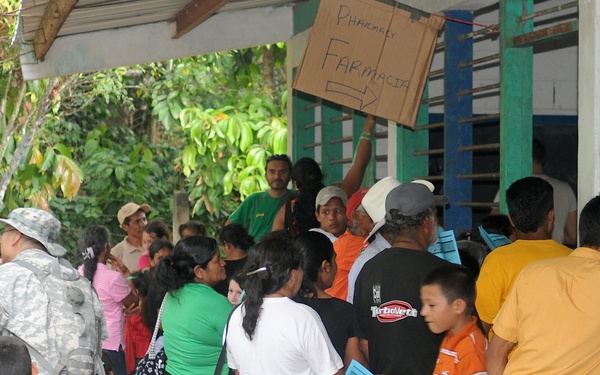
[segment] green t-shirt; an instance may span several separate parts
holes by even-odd
[[[230,216],[229,220],[242,225],[247,228],[250,235],[257,241],[266,234],[271,232],[274,220],[279,210],[282,200],[287,199],[290,195],[289,191],[281,197],[277,198],[271,197],[267,191],[263,191],[252,194],[246,198],[234,213]]]
[[[162,324],[164,332],[164,343],[166,355],[168,359],[166,369],[171,375],[194,375],[213,374],[221,351],[224,331],[232,306],[226,298],[216,292],[209,286],[203,284],[189,283],[180,289],[167,296],[164,307],[162,319]],[[228,368],[225,364],[222,374],[228,374]]]

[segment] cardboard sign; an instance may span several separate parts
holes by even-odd
[[[304,56],[292,86],[296,89],[352,108],[410,126],[414,128],[421,98],[433,55],[439,29],[443,26],[444,20],[440,17],[420,17],[418,21],[412,20],[410,12],[373,0],[321,0],[320,5]]]

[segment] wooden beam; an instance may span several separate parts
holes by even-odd
[[[184,35],[209,18],[228,2],[230,0],[193,0],[170,21],[175,24],[175,30],[172,38],[177,39]]]
[[[42,17],[34,38],[34,51],[35,55],[38,60],[43,60],[46,54],[54,42],[62,26],[79,0],[50,0]]]

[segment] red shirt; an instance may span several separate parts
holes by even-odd
[[[472,321],[454,336],[448,331],[441,344],[433,375],[482,375],[487,374],[485,359],[485,353],[487,346],[487,341],[476,323],[477,319],[472,316]]]

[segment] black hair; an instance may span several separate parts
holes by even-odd
[[[286,163],[288,167],[288,171],[290,171],[291,173],[292,167],[292,163],[290,159],[287,155],[283,154],[276,154],[269,156],[266,161],[265,167],[267,167],[270,162],[275,161],[282,161]]]
[[[92,283],[97,269],[98,259],[99,255],[105,250],[107,244],[110,244],[110,233],[106,227],[102,226],[93,226],[85,229],[82,234],[79,240],[79,245],[80,251],[84,258],[83,262],[84,276]]]
[[[171,232],[163,221],[157,219],[151,221],[145,226],[144,231],[149,234],[154,234],[159,239],[171,239]]]
[[[527,177],[516,181],[510,186],[506,192],[506,201],[512,221],[516,229],[524,233],[529,233],[534,232],[546,222],[549,211],[553,209],[553,189],[551,185],[543,179],[535,177]]]
[[[538,139],[534,138],[532,142],[532,158],[534,162],[542,166],[544,166],[546,162],[546,157],[547,153],[545,145]]]
[[[199,266],[204,270],[209,262],[219,250],[215,239],[203,236],[191,236],[182,239],[176,244],[171,255],[162,259],[156,267],[156,276],[157,282],[163,286],[167,292],[174,291],[181,288],[186,284],[194,281],[195,276],[194,267]]]
[[[322,171],[316,161],[307,157],[298,160],[293,166],[291,177],[295,184],[297,189],[297,197],[293,208],[291,222],[291,228],[287,228],[294,235],[306,232],[310,229],[319,227],[320,225],[315,215],[315,200],[320,190],[324,187]]]
[[[582,210],[579,221],[579,234],[581,246],[590,247],[596,249],[600,249],[600,196],[596,196],[589,201]]]
[[[492,234],[498,234],[503,235],[508,238],[514,234],[514,230],[507,215],[499,214],[490,215],[482,219],[479,225],[473,228],[470,233],[470,240],[483,244],[487,247],[487,245],[480,233],[479,226],[483,227],[487,233]]]
[[[471,240],[457,240],[457,245],[460,259],[462,265],[468,268],[475,278],[477,278],[480,272],[481,267],[485,258],[490,252],[489,247],[485,244]]]
[[[222,242],[226,241],[234,246],[246,251],[254,245],[254,240],[252,236],[248,234],[248,232],[245,227],[240,224],[236,223],[230,223],[221,230],[219,234],[219,240]]]
[[[466,312],[469,316],[474,311],[475,295],[475,278],[469,270],[463,266],[455,264],[449,264],[437,268],[433,270],[425,276],[422,285],[439,285],[444,297],[451,303],[458,299],[465,300],[467,307]]]
[[[190,221],[180,225],[178,229],[180,235],[183,239],[183,232],[187,229],[194,231],[194,235],[201,236],[206,236],[207,232],[205,226],[199,221],[194,220],[190,220]]]
[[[163,239],[158,239],[151,244],[149,248],[149,259],[153,260],[156,254],[162,249],[169,249],[172,254],[173,250],[173,246],[172,244],[169,240]]]
[[[416,215],[410,216],[401,215],[398,209],[390,209],[389,215],[386,217],[386,221],[382,229],[389,234],[394,242],[403,233],[415,238],[418,234],[418,230],[428,217],[433,217],[435,210],[435,206],[431,206],[431,207]]]
[[[301,289],[299,294],[304,297],[312,296],[316,298],[317,292],[314,284],[319,281],[319,274],[323,261],[327,261],[331,263],[335,254],[332,242],[326,236],[318,232],[310,231],[299,235],[294,240],[294,245],[300,254],[302,261],[302,266],[304,273]]]
[[[286,285],[290,279],[291,271],[302,266],[300,256],[294,245],[292,238],[287,231],[276,231],[263,236],[249,255],[248,260],[243,271],[243,275],[259,270],[264,267],[264,270],[257,272],[246,277],[244,281],[244,287],[246,291],[245,310],[242,325],[247,337],[252,340],[260,314],[264,296],[278,291]]]
[[[13,336],[0,336],[0,363],[2,367],[2,375],[32,375],[32,361],[25,342],[18,338]]]

